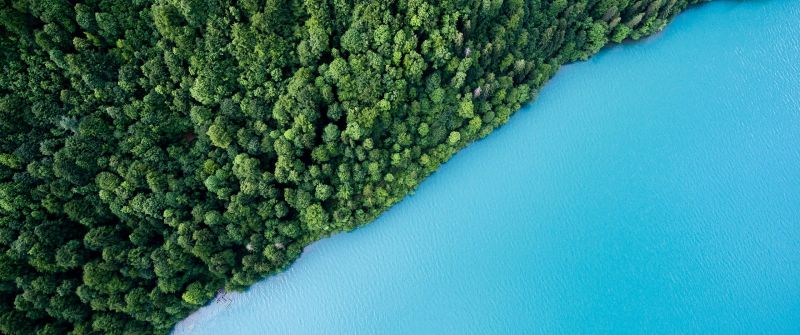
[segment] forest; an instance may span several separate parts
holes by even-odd
[[[310,242],[366,224],[405,196],[460,149],[505,123],[512,113],[531,100],[562,64],[586,59],[607,44],[635,40],[661,30],[678,13],[700,0],[283,0],[0,0],[0,267],[0,334],[166,334],[179,321],[211,300],[219,289],[240,290],[289,266]]]

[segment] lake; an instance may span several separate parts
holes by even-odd
[[[689,10],[659,34],[643,41],[607,48],[589,61],[565,66],[543,90],[536,101],[516,113],[506,125],[457,154],[408,197],[368,226],[312,244],[289,270],[200,310],[175,327],[178,334],[800,334],[800,1],[774,0],[766,1],[719,1]]]

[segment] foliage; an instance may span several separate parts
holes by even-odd
[[[693,0],[446,0],[442,1],[218,0],[0,0],[0,281],[0,334],[121,334],[166,333],[178,321],[209,300],[219,288],[242,289],[265,276],[279,272],[299,256],[304,246],[318,239],[369,222],[408,193],[456,151],[506,122],[564,63],[587,58],[611,40],[618,42],[657,31]]]

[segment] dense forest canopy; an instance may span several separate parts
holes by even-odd
[[[637,38],[659,30],[675,15],[697,0],[378,0],[356,1],[334,0],[0,0],[0,283],[0,334],[165,334],[178,321],[210,300],[218,289],[238,290],[281,270],[298,257],[305,246],[317,239],[367,223],[407,194],[456,151],[507,121],[564,63],[587,58],[608,43]]]

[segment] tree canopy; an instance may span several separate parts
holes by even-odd
[[[608,43],[639,38],[656,31],[695,0],[379,0],[357,1],[329,0],[0,0],[0,293],[0,334],[167,334],[174,324],[208,301],[221,288],[237,291],[288,266],[309,243],[334,233],[351,230],[370,221],[413,190],[427,176],[460,149],[506,122],[512,113],[530,100],[563,63],[585,59]]]

